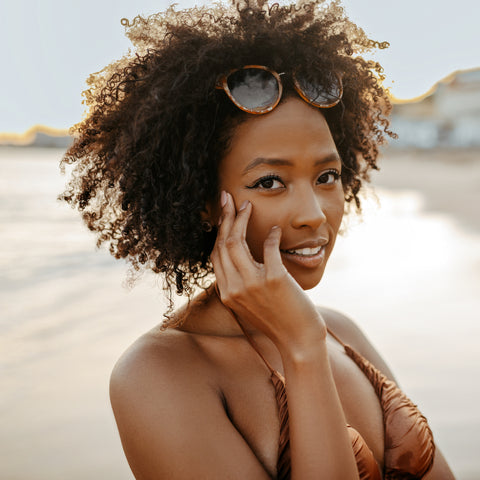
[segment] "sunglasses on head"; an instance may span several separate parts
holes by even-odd
[[[224,90],[232,102],[240,109],[252,114],[264,114],[273,110],[278,104],[282,96],[283,89],[281,77],[285,73],[278,73],[264,66],[254,65],[248,65],[239,69],[235,69],[217,79],[216,88]],[[294,71],[292,77],[294,88],[303,100],[312,105],[319,108],[331,108],[340,102],[343,92],[341,78],[335,73],[329,73],[328,85],[313,82]]]

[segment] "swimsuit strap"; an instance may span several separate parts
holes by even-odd
[[[346,344],[336,335],[327,327],[327,332],[339,343],[345,348],[349,346]]]
[[[252,347],[263,361],[272,374],[277,373],[278,373],[270,364],[263,355],[260,351],[259,347],[251,336],[246,330],[238,318],[234,313],[232,310],[232,312],[233,316],[250,344]]]
[[[255,351],[264,363],[270,372],[271,376],[270,378],[274,388],[276,401],[278,407],[279,427],[279,443],[277,465],[277,478],[280,480],[286,480],[290,479],[291,465],[289,427],[289,417],[287,400],[285,383],[285,379],[283,375],[272,367],[260,351],[256,343],[244,327],[234,312],[229,309],[233,317],[236,321],[243,333],[245,337]]]
[[[235,320],[241,329],[243,333],[252,347],[264,363],[272,375],[278,377],[285,384],[285,380],[282,374],[273,368],[263,355],[260,350],[258,346],[254,340],[244,327],[233,310],[225,305],[224,306],[228,309]],[[345,348],[347,345],[327,327],[327,332],[338,342]],[[219,292],[217,283],[215,281],[214,286],[215,293],[221,302],[220,292]]]
[[[242,331],[252,347],[263,361],[267,367],[271,371],[269,372],[273,373],[277,371],[273,368],[260,351],[259,347],[251,336],[246,330],[233,311],[231,311],[236,321],[240,327]],[[348,348],[348,345],[343,342],[339,337],[334,334],[331,330],[327,328],[327,332],[339,343],[345,348]]]
[[[277,465],[277,478],[280,480],[286,480],[290,479],[291,473],[291,458],[289,428],[289,416],[285,380],[282,374],[273,368],[261,352],[256,342],[241,323],[234,311],[227,307],[233,317],[239,326],[247,340],[271,373],[271,381],[274,387],[279,419],[279,443]],[[346,349],[350,348],[344,343],[332,332],[327,328],[328,333]],[[220,296],[216,282],[214,287],[219,300]],[[376,469],[377,477],[370,477],[380,480],[378,466]],[[355,435],[359,436],[355,430],[354,433],[350,432],[350,435]],[[354,447],[358,442],[354,437]],[[355,450],[355,457],[357,458],[359,454]],[[353,430],[348,424],[349,430]],[[363,445],[360,444],[360,451]]]
[[[272,375],[274,375],[284,380],[283,376],[279,372],[273,368],[260,351],[258,346],[251,336],[246,330],[232,309],[231,309],[224,304],[222,304],[226,307],[241,329],[244,335],[252,347],[256,352],[262,360]],[[221,301],[220,293],[218,287],[217,283],[215,281],[214,286],[215,293],[220,301]]]

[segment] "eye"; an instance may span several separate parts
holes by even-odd
[[[325,184],[327,185],[336,183],[340,178],[340,172],[337,170],[330,170],[321,174],[318,178],[317,182],[320,184]]]
[[[274,190],[285,187],[284,185],[279,177],[275,175],[269,175],[263,177],[259,179],[253,184],[246,188],[255,189]]]

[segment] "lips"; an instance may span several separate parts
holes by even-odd
[[[298,255],[305,256],[312,256],[317,254],[321,251],[322,247],[323,246],[318,246],[320,247],[310,248],[303,248],[297,249],[285,250],[285,253]]]
[[[281,249],[281,255],[286,260],[307,268],[316,268],[324,262],[325,258],[325,246],[328,242],[328,240],[322,238],[314,241],[305,242],[287,249]]]

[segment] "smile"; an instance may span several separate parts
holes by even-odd
[[[306,256],[310,256],[317,255],[322,250],[322,246],[319,246],[315,248],[303,248],[292,250],[285,250],[285,253],[293,254],[297,255]]]
[[[281,254],[283,259],[285,260],[306,268],[315,268],[319,266],[324,262],[325,258],[325,246],[319,246],[315,247],[301,248],[289,250],[281,250]]]

